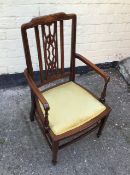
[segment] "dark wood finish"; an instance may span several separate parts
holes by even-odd
[[[108,114],[107,116],[101,119],[100,125],[97,135],[98,138],[101,136],[102,132],[108,117]]]
[[[59,147],[59,142],[57,141],[53,141],[52,146],[52,155],[53,153],[52,158],[52,163],[55,165],[57,162],[57,155]]]
[[[36,102],[35,97],[32,90],[31,91],[31,102],[32,104],[31,105],[30,118],[31,121],[34,121],[34,118],[36,106]]]
[[[107,74],[107,73],[98,68],[96,65],[92,63],[87,59],[79,54],[76,53],[75,55],[76,56],[74,57],[78,59],[87,65],[89,66],[101,76],[104,78],[105,84],[103,90],[101,94],[100,100],[101,102],[105,102],[106,93],[107,85],[110,80],[110,78]]]
[[[42,25],[42,36],[43,40],[44,52],[44,56],[46,71],[46,78],[47,80],[49,75],[50,76],[56,74],[58,69],[58,55],[57,38],[57,22],[53,22],[55,23],[51,23],[46,25]],[[51,25],[53,28],[53,34],[51,30],[51,29]],[[46,32],[47,28],[48,30],[48,35]],[[50,49],[52,49],[52,52],[50,52]]]
[[[72,27],[71,36],[72,36],[71,39],[71,66],[70,64],[71,73],[70,80],[73,81],[75,80],[75,57],[76,43],[76,25],[77,21],[76,14],[73,19]]]
[[[38,57],[39,64],[39,68],[40,72],[39,70],[40,74],[40,79],[42,83],[43,81],[43,66],[42,59],[41,46],[40,42],[39,31],[38,26],[35,26],[34,28],[35,30],[35,34],[37,47]]]
[[[80,134],[80,135],[73,139],[73,137],[71,141],[70,139],[70,141],[59,146],[59,149],[61,149],[68,145],[69,145],[79,140],[83,137],[87,135],[99,127],[98,123],[97,125],[96,123],[94,128],[94,125],[92,129],[84,130],[86,131]]]
[[[64,25],[63,27],[64,24],[62,19],[60,22],[60,39],[61,53],[61,61],[62,59],[61,64],[61,69],[63,75],[64,73],[64,27],[63,29]]]
[[[28,23],[22,25],[21,30],[25,55],[27,67],[24,72],[29,85],[31,89],[31,93],[32,105],[30,116],[31,121],[35,120],[34,119],[34,114],[39,125],[42,131],[42,132],[46,139],[48,144],[52,151],[52,161],[55,165],[57,161],[57,156],[58,150],[63,148],[68,145],[78,140],[88,134],[94,130],[98,127],[100,127],[97,134],[98,138],[101,134],[111,109],[105,102],[106,91],[108,82],[109,82],[110,78],[107,74],[92,63],[87,59],[79,54],[76,53],[76,14],[67,14],[63,13],[58,13],[46,16],[34,18]],[[100,76],[104,78],[105,84],[102,92],[100,98],[97,97],[88,90],[80,85],[80,86],[88,91],[96,98],[103,103],[106,107],[105,111],[104,111],[99,115],[91,120],[78,127],[59,135],[55,135],[51,129],[49,125],[49,118],[48,120],[49,111],[51,107],[40,91],[40,87],[55,80],[60,79],[67,76],[69,77],[69,81],[75,81],[75,63],[76,59],[78,59],[90,67],[97,72]],[[40,82],[38,86],[34,79],[33,68],[31,58],[30,50],[28,40],[27,32],[30,28],[34,28],[37,48],[38,58],[39,64]],[[64,70],[64,20],[72,20],[71,35],[71,52],[70,71],[66,73]],[[60,31],[60,48],[61,52],[58,56],[58,41],[57,28],[59,22]],[[68,143],[60,144],[63,140],[70,137],[72,138]],[[41,32],[43,45],[43,48],[41,46],[40,39],[39,28],[41,28]],[[45,111],[44,115],[39,105],[39,101],[41,102]],[[45,66],[46,74],[47,75],[43,76],[43,58]],[[59,59],[61,59],[61,64],[59,68]],[[44,55],[42,55],[42,49],[43,49]],[[77,136],[74,140],[73,136]]]

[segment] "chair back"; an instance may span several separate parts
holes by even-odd
[[[58,79],[62,78],[67,75],[69,75],[71,80],[75,79],[74,78],[75,61],[74,60],[76,40],[76,15],[74,14],[66,14],[61,12],[61,13],[52,14],[47,16],[43,16],[34,18],[28,23],[22,25],[21,28],[22,37],[25,55],[27,68],[28,72],[34,80],[34,74],[32,60],[31,56],[32,57],[30,49],[28,37],[28,33],[29,29],[33,29],[33,31],[35,34],[36,46],[37,50],[38,62],[38,71],[40,82],[40,84],[44,84],[52,81]],[[66,20],[70,20],[72,21],[71,26],[71,49],[70,68],[68,73],[66,73],[64,63],[64,53],[65,49],[64,38],[64,21]]]

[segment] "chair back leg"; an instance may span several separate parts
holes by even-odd
[[[101,135],[106,122],[109,115],[106,116],[102,119],[101,120],[100,126],[97,134],[98,139]]]
[[[57,157],[59,146],[59,142],[57,141],[55,142],[53,142],[52,145],[52,161],[53,165],[56,165],[57,161]]]
[[[31,89],[31,105],[30,118],[31,121],[34,121],[34,117],[35,113],[36,105],[35,97]]]

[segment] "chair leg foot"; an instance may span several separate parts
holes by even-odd
[[[57,164],[57,161],[52,160],[52,164],[55,165]]]
[[[98,139],[101,135],[104,127],[108,117],[107,115],[106,117],[104,117],[101,121],[99,129],[97,133],[97,137]]]
[[[97,137],[98,139],[101,135],[102,134],[97,133]]]
[[[32,91],[31,92],[31,102],[32,104],[31,105],[30,118],[31,121],[34,121],[35,110],[36,106],[35,97]]]
[[[53,142],[52,149],[52,161],[53,165],[56,165],[57,163],[57,153],[58,155],[59,142]]]

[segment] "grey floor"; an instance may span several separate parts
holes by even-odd
[[[123,76],[129,86],[130,86],[130,57],[129,57],[125,59],[121,61],[120,60],[119,66],[119,70],[120,72]]]
[[[30,122],[29,117],[30,105],[30,101],[29,88],[25,86],[26,87],[16,87],[9,89],[1,89],[0,92],[0,162],[0,175],[32,175],[30,174],[39,175],[130,175],[130,92],[125,82],[118,72],[113,69],[107,70],[111,77],[111,81],[108,87],[107,99],[107,103],[111,106],[113,110],[108,120],[104,131],[102,136],[98,139],[96,137],[96,132],[92,133],[88,136],[85,137],[78,142],[72,145],[65,148],[59,152],[58,163],[55,167],[51,163],[51,152],[36,122]],[[102,81],[96,74],[90,73],[81,76],[77,76],[77,81],[83,85],[89,88],[97,94],[100,92],[102,85]]]

